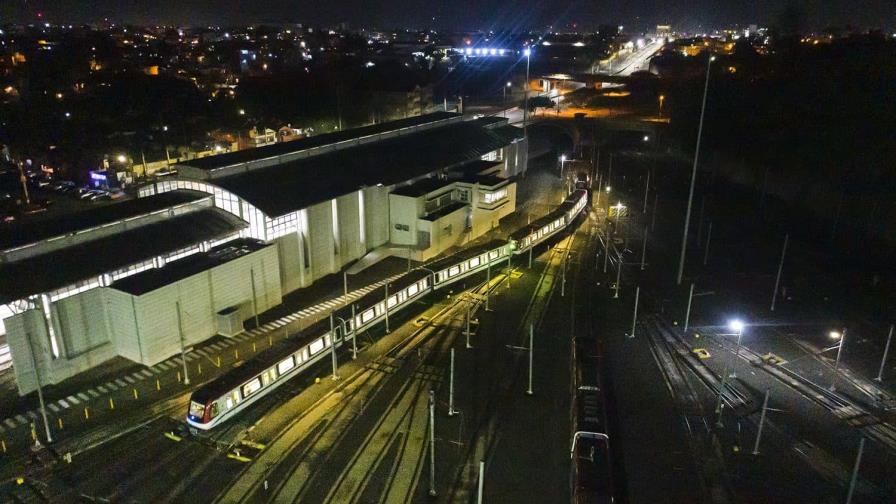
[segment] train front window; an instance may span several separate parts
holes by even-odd
[[[205,406],[204,404],[193,401],[190,402],[189,413],[190,417],[197,419],[202,419],[204,414]]]

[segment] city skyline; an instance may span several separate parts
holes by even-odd
[[[896,9],[884,0],[866,0],[861,8],[845,0],[805,0],[787,3],[766,0],[750,3],[701,1],[694,3],[638,0],[632,3],[618,0],[592,1],[510,0],[459,0],[439,5],[420,0],[378,2],[374,7],[360,0],[338,0],[323,4],[301,0],[289,0],[275,4],[257,4],[228,0],[213,2],[194,0],[135,3],[112,0],[60,0],[52,2],[17,0],[0,7],[0,18],[11,22],[90,23],[104,20],[140,24],[170,24],[183,25],[261,23],[300,23],[332,25],[346,22],[354,27],[390,28],[394,27],[515,31],[547,29],[588,31],[602,24],[628,24],[640,32],[659,24],[670,24],[681,31],[695,31],[736,24],[756,24],[772,26],[779,22],[786,7],[795,6],[800,27],[809,30],[819,30],[832,25],[859,29],[890,28],[896,19]]]

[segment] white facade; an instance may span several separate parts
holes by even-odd
[[[217,334],[216,313],[231,306],[239,307],[243,320],[253,316],[253,303],[251,278],[255,278],[255,295],[259,313],[281,304],[280,274],[276,248],[269,246],[201,272],[139,295],[130,294],[111,287],[98,287],[48,304],[49,317],[43,317],[40,308],[29,309],[6,320],[17,383],[21,395],[35,390],[36,384],[30,345],[35,351],[42,384],[54,384],[118,356],[149,366],[153,365],[180,352],[182,335],[184,346],[191,346]],[[52,332],[58,344],[56,352],[48,330]]]

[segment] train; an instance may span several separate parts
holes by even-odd
[[[587,190],[581,189],[575,191],[554,211],[511,236],[510,241],[494,240],[420,267],[370,292],[352,304],[334,311],[331,319],[324,319],[287,338],[277,342],[251,359],[201,386],[192,393],[185,421],[191,429],[208,431],[226,422],[291,378],[297,376],[330,353],[347,343],[353,344],[355,336],[386,320],[389,316],[412,304],[416,300],[465,278],[510,260],[513,255],[524,253],[566,228],[581,214],[587,203]]]

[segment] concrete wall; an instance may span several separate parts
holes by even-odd
[[[429,229],[418,229],[418,219],[423,213],[423,197],[411,197],[394,194],[389,195],[389,216],[391,224],[389,230],[391,243],[396,245],[417,246],[417,231],[429,231]],[[408,226],[407,230],[397,228],[396,226]]]

